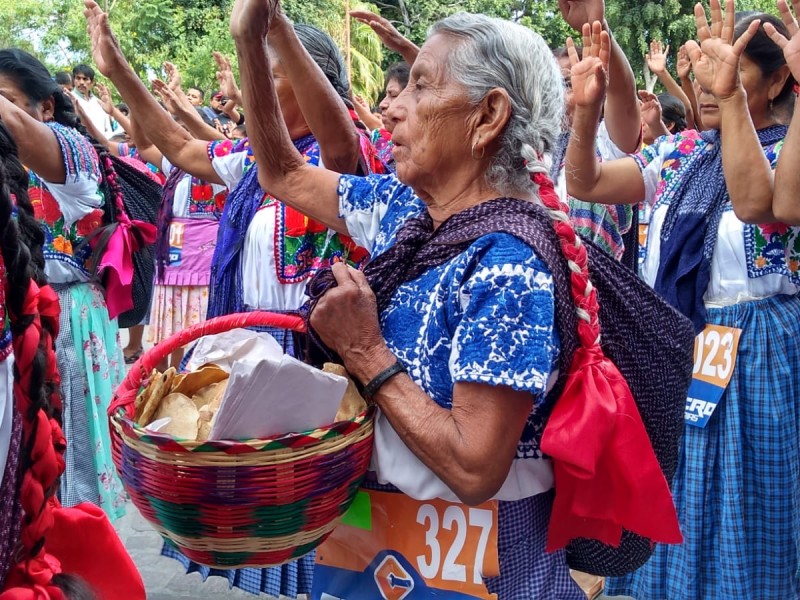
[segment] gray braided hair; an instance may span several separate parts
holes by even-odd
[[[542,37],[521,25],[482,15],[460,13],[441,20],[432,27],[429,34],[444,34],[460,40],[448,55],[448,67],[453,78],[466,89],[472,103],[477,104],[494,88],[504,89],[509,95],[512,109],[511,116],[502,136],[500,148],[495,155],[486,175],[488,184],[500,193],[510,195],[519,190],[536,190],[536,186],[531,182],[529,169],[548,171],[545,157],[552,154],[556,147],[564,110],[564,94],[562,76],[553,55]]]

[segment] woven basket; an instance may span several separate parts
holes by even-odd
[[[215,318],[183,331],[157,345],[139,359],[117,391],[109,409],[113,456],[118,472],[134,504],[160,534],[193,561],[215,568],[268,567],[290,562],[312,551],[330,534],[349,507],[366,472],[372,448],[373,427],[372,412],[368,410],[351,421],[340,422],[322,429],[261,440],[215,442],[179,441],[169,435],[148,432],[133,422],[134,400],[156,364],[177,349],[202,337],[244,327],[267,326],[303,331],[303,322],[299,317],[258,312]]]

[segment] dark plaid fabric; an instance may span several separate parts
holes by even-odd
[[[13,564],[19,541],[22,522],[22,508],[20,502],[20,485],[21,481],[20,458],[20,449],[22,437],[22,423],[19,413],[14,409],[12,432],[6,465],[0,485],[0,589],[3,589],[4,583],[9,570]]]
[[[122,193],[125,210],[131,219],[155,224],[161,198],[161,186],[123,161],[111,157]],[[134,276],[132,289],[133,309],[119,315],[118,320],[120,329],[140,324],[149,312],[155,269],[155,262],[154,244],[145,247],[133,254]]]
[[[692,377],[694,334],[691,322],[669,306],[631,270],[623,266],[590,242],[583,240],[588,250],[591,280],[598,293],[603,350],[621,371],[630,386],[660,465],[668,481],[672,481],[677,465],[679,443],[683,428],[685,398]],[[475,240],[494,231],[514,235],[533,248],[552,273],[555,287],[556,322],[561,342],[560,379],[551,393],[558,395],[563,389],[573,355],[579,346],[576,311],[572,300],[570,272],[549,214],[541,206],[519,200],[503,198],[483,203],[455,215],[435,230],[428,214],[409,220],[398,233],[395,245],[368,264],[364,271],[376,296],[380,311],[401,284],[415,279],[430,268],[442,264],[465,250]],[[625,531],[620,548],[613,548],[593,540],[574,540],[568,548],[568,562],[572,568],[598,575],[620,575],[634,570],[646,562],[652,552],[651,541]],[[332,273],[320,271],[308,287],[311,301],[305,313],[312,311],[314,303],[333,283]]]

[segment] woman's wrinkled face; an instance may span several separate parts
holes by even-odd
[[[0,74],[0,94],[16,106],[24,111],[35,119],[41,122],[52,120],[52,110],[45,105],[45,103],[32,101],[18,86],[16,81],[4,74]]]
[[[455,41],[445,35],[437,34],[429,39],[422,48],[412,68],[408,86],[391,104],[384,117],[393,123],[393,153],[399,178],[420,193],[435,189],[448,179],[462,161],[470,159],[470,134],[467,123],[473,111],[465,89],[450,77],[447,59]]]
[[[384,97],[379,105],[381,113],[381,119],[383,124],[383,128],[390,132],[392,132],[394,125],[391,120],[386,118],[386,114],[390,107],[392,102],[398,97],[403,90],[401,83],[395,78],[393,78],[387,83]]]

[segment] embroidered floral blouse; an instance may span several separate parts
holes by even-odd
[[[90,275],[88,268],[92,252],[88,243],[83,243],[89,235],[102,225],[105,199],[100,189],[101,174],[98,157],[91,143],[75,130],[54,122],[47,122],[60,144],[66,175],[65,182],[60,184],[45,181],[29,169],[29,194],[37,220],[41,223],[45,235],[44,254],[46,260],[45,271],[50,283],[66,283],[89,280]]]
[[[711,279],[705,297],[706,305],[727,305],[782,294],[796,294],[800,289],[800,228],[779,224],[752,225],[744,223],[738,219],[729,203],[720,221],[718,237],[711,262]],[[675,198],[679,180],[689,164],[709,150],[709,146],[696,131],[690,130],[671,136],[661,137],[634,157],[642,171],[646,190],[645,202],[652,207],[642,275],[651,286],[656,279],[660,258],[660,235],[668,206]],[[765,148],[766,157],[775,169],[783,142]]]
[[[304,303],[306,282],[320,268],[330,265],[334,258],[343,257],[355,265],[364,264],[368,254],[348,238],[337,234],[318,222],[287,206],[268,194],[264,194],[260,207],[247,231],[242,262],[242,281],[247,282],[244,288],[244,302],[248,307],[268,310],[289,311],[298,309]],[[230,191],[237,186],[247,172],[255,163],[252,150],[246,142],[240,152],[234,152],[233,144],[227,141],[209,143],[208,154],[214,168]],[[320,165],[320,147],[311,136],[308,143],[303,145],[302,140],[295,142],[308,163],[314,165]]]

